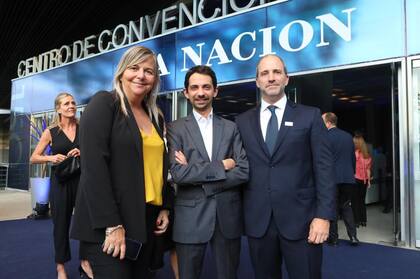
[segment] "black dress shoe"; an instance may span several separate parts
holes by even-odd
[[[366,227],[366,222],[361,222],[361,224],[360,222],[361,226]]]
[[[357,246],[359,243],[359,241],[356,236],[352,236],[354,237],[350,237],[350,244],[353,246]]]
[[[81,265],[79,265],[78,271],[79,269],[80,278],[93,279],[93,277],[89,277],[88,275],[83,269]]]

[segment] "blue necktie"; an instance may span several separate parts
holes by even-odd
[[[265,141],[271,155],[273,154],[274,148],[276,142],[278,131],[278,120],[275,112],[276,106],[271,105],[267,107],[269,109],[271,113],[271,117],[268,123]]]

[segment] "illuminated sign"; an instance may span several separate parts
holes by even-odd
[[[302,0],[298,1],[275,2],[242,13],[231,15],[168,34],[134,43],[143,45],[153,50],[157,55],[161,79],[161,93],[182,88],[186,70],[195,65],[202,64],[210,65],[216,73],[220,84],[242,80],[248,80],[255,77],[255,66],[262,55],[274,53],[283,58],[290,73],[309,71],[338,66],[404,56],[404,10],[402,1],[360,0],[344,1],[328,1],[324,4],[313,5],[311,1]],[[58,91],[68,91],[74,94],[79,104],[85,104],[96,91],[103,90],[111,90],[114,71],[122,55],[133,44],[43,72],[14,80],[12,90],[12,110],[16,108],[23,112],[34,112],[50,109],[51,103],[44,100],[53,100]],[[371,13],[373,9],[381,4],[381,13]]]
[[[22,77],[31,74],[43,71],[106,51],[119,48],[132,43],[182,29],[187,26],[191,26],[233,13],[240,12],[256,6],[265,4],[269,2],[286,2],[290,0],[280,0],[276,1],[264,0],[249,0],[247,4],[240,6],[233,0],[222,0],[219,7],[214,8],[213,13],[209,16],[203,13],[209,0],[192,0],[192,9],[188,8],[184,3],[179,3],[175,5],[162,9],[152,16],[147,15],[142,17],[137,21],[131,21],[127,24],[120,24],[112,30],[104,30],[98,35],[91,35],[81,40],[76,41],[71,45],[65,45],[19,62],[17,72],[18,77]]]

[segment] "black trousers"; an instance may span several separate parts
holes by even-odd
[[[51,211],[53,223],[53,232],[55,255],[55,263],[64,263],[70,260],[71,256],[69,238],[69,231],[73,210],[75,203],[79,179],[78,176],[64,183],[59,183],[54,174],[51,176],[50,199]],[[82,254],[80,258],[83,258]]]
[[[241,238],[228,239],[221,233],[217,218],[216,221],[215,230],[210,242],[212,252],[216,265],[216,279],[233,279],[237,278],[237,270],[239,265]],[[204,258],[207,245],[207,243],[199,244],[188,244],[176,243],[176,250],[178,258],[179,274],[181,279],[196,279],[200,278]]]
[[[126,259],[122,260],[113,257],[107,254],[102,251],[102,243],[94,243],[83,241],[82,240],[80,245],[85,254],[92,268],[95,279],[133,279],[142,278],[140,279],[154,278],[155,274],[155,268],[161,268],[160,263],[162,261],[163,251],[160,250],[158,243],[159,238],[154,235],[155,223],[160,210],[159,207],[151,205],[146,205],[146,211],[147,239],[147,243],[143,243],[140,253],[136,261]],[[157,260],[159,263],[156,264]]]
[[[363,180],[356,179],[356,183],[357,189],[354,201],[354,207],[353,209],[354,217],[356,225],[361,223],[362,222],[366,223],[367,221],[366,203],[365,203],[367,188],[367,183],[364,183]]]
[[[255,274],[256,279],[282,279],[282,264],[283,258],[290,279],[321,279],[322,255],[322,245],[308,244],[307,239],[293,240],[289,240],[280,235],[272,216],[269,227],[266,233],[263,237],[259,238],[248,237],[251,259]]]
[[[351,201],[354,200],[354,196],[357,190],[357,185],[353,184],[337,184],[337,219],[340,213],[345,224],[348,236],[351,237],[357,236]],[[337,220],[331,221],[329,236],[330,234],[330,239],[338,239],[338,229]]]

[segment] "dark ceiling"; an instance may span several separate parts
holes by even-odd
[[[6,109],[10,108],[11,79],[17,78],[17,68],[19,61],[35,56],[63,45],[69,45],[77,40],[81,40],[90,35],[97,35],[105,29],[113,30],[118,24],[137,20],[144,15],[153,15],[158,11],[178,1],[174,0],[166,1],[162,0],[142,1],[101,1],[93,0],[89,1],[77,0],[66,1],[50,0],[33,0],[29,1],[19,0],[0,0],[0,108]]]

